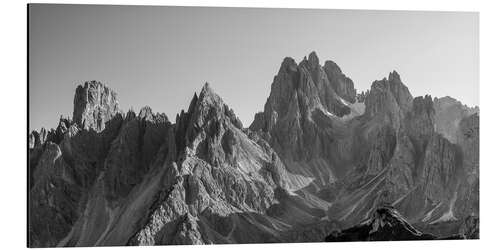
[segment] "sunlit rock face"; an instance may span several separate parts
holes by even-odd
[[[268,143],[257,134],[244,128],[236,115],[207,84],[194,96],[188,109],[177,116],[173,125],[164,114],[153,113],[149,107],[142,108],[137,115],[133,110],[126,113],[119,111],[98,132],[98,127],[88,127],[70,120],[61,124],[62,138],[57,143],[48,139],[41,141],[39,133],[32,133],[33,168],[30,198],[30,246],[72,246],[192,244],[264,242],[282,242],[295,236],[305,241],[319,241],[333,226],[328,222],[317,229],[313,227],[325,214],[326,207],[324,203],[316,204],[293,193],[302,183],[302,179],[289,173],[277,154]],[[268,211],[274,211],[285,204],[290,211],[269,216]],[[320,230],[321,235],[310,234],[312,230]],[[270,229],[262,232],[263,226]]]
[[[330,60],[326,60],[323,68],[327,76],[330,83],[331,83],[332,87],[339,96],[350,103],[354,103],[356,100],[356,92],[353,81],[344,74],[336,63]]]
[[[461,120],[468,116],[479,112],[479,107],[469,107],[463,104],[459,101],[451,97],[447,96],[446,97],[436,98],[433,100],[436,113],[435,117],[436,121],[436,131],[441,134],[447,139],[451,142],[458,143],[458,137],[460,136],[458,131]]]
[[[456,144],[452,143],[436,130],[436,120],[440,119],[434,108],[435,104],[430,96],[413,98],[397,73],[392,72],[387,79],[375,81],[365,98],[366,111],[364,115],[358,118],[357,136],[354,140],[354,154],[358,155],[358,160],[354,167],[341,182],[328,188],[337,193],[328,212],[329,216],[345,225],[353,225],[365,218],[380,204],[390,204],[411,222],[424,230],[433,230],[437,237],[443,237],[451,233],[456,234],[462,221],[468,216],[478,214],[478,183],[472,175],[465,173],[474,171],[465,169],[474,164],[464,158],[474,159],[473,153],[469,156],[463,156],[466,142]],[[471,145],[480,145],[470,138]],[[473,128],[468,134],[475,134]],[[463,122],[465,128],[467,122]]]
[[[400,128],[402,120],[406,114],[411,110],[413,98],[408,89],[402,82],[398,73],[394,71],[389,74],[388,80],[387,78],[373,82],[370,90],[365,100],[366,110],[365,115],[371,118],[378,117],[382,122],[390,124],[393,128],[397,130]]]
[[[116,93],[100,82],[94,81],[90,81],[78,86],[75,93],[74,102],[73,121],[82,128],[87,129],[92,129],[96,131],[102,131],[105,127],[106,122],[112,119],[115,114],[119,112],[118,102],[117,100]]]
[[[318,189],[342,177],[351,165],[352,157],[352,130],[348,124],[353,118],[360,115],[359,110],[352,111],[351,107],[355,101],[355,90],[351,80],[343,74],[339,67],[331,61],[325,62],[325,66],[321,66],[317,54],[313,52],[298,64],[291,58],[284,59],[271,87],[271,92],[262,113],[257,113],[250,129],[256,132],[270,144],[284,162],[290,172],[303,177],[303,187],[311,185],[314,189]]]
[[[299,63],[288,57],[284,59],[275,77],[263,111],[256,114],[253,123],[245,129],[237,115],[207,83],[193,96],[189,105],[171,121],[163,113],[154,113],[149,107],[123,112],[118,108],[118,95],[103,83],[91,81],[76,87],[73,118],[61,117],[55,129],[43,129],[29,133],[29,245],[33,247],[196,244],[287,242],[315,242],[327,240],[379,240],[457,238],[479,238],[479,112],[470,112],[448,99],[432,99],[430,95],[413,97],[399,74],[393,71],[385,78],[373,82],[369,90],[357,93],[353,82],[333,61],[327,60],[322,66],[316,53],[312,52]]]

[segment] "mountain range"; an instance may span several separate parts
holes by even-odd
[[[123,112],[119,106],[117,93],[100,81],[87,81],[75,90],[72,118],[61,116],[57,128],[29,133],[28,247],[251,243],[340,241],[361,240],[466,239],[479,238],[479,108],[466,106],[451,97],[433,98],[429,95],[413,97],[397,72],[393,71],[385,78],[373,82],[370,89],[359,93],[352,82],[333,61],[327,60],[322,66],[314,51],[298,63],[290,57],[285,57],[271,85],[271,91],[262,112],[258,112],[250,126],[245,128],[234,112],[207,83],[193,96],[189,105],[172,120],[162,113],[155,113],[148,107],[135,111]]]

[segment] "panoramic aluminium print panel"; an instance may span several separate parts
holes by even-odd
[[[28,149],[28,247],[76,247],[142,245],[218,244],[466,239],[479,239],[479,15],[473,12],[445,12],[194,7],[29,4],[28,9],[29,122]]]

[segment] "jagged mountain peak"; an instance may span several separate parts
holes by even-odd
[[[200,97],[202,95],[210,94],[215,95],[215,93],[208,82],[205,82],[200,93]]]
[[[390,72],[388,77],[373,83],[370,91],[362,94],[364,103],[357,100],[354,85],[335,62],[327,60],[321,66],[314,50],[298,65],[292,57],[285,57],[274,80],[263,112],[257,114],[250,128],[245,130],[233,111],[207,82],[193,96],[188,107],[177,115],[174,125],[162,114],[154,113],[149,106],[125,114],[118,110],[117,94],[102,83],[95,81],[86,82],[76,89],[74,120],[61,118],[56,129],[36,131],[30,134],[30,218],[30,246],[74,246],[140,244],[191,244],[316,241],[323,239],[334,228],[348,228],[333,235],[333,240],[388,240],[433,238],[412,227],[409,223],[447,222],[458,223],[468,214],[478,215],[479,115],[466,116],[459,124],[459,139],[457,144],[452,144],[434,131],[436,101],[427,95],[413,98],[396,71]],[[472,218],[466,231],[478,224]],[[363,106],[363,112],[354,112],[358,104]],[[39,175],[45,169],[53,169],[45,175]]]
[[[170,121],[165,113],[154,113],[151,107],[147,106],[145,106],[139,111],[138,118],[145,121],[148,121],[158,122],[165,123]]]
[[[308,62],[311,67],[313,67],[319,65],[319,59],[315,51],[312,51],[308,56]]]
[[[176,117],[177,144],[181,148],[191,143],[198,134],[199,132],[216,123],[225,124],[223,123],[233,124],[237,129],[242,129],[243,125],[232,109],[227,106],[219,95],[212,89],[208,83],[205,83],[198,96],[195,92],[191,101],[187,113],[183,110]]]
[[[310,71],[314,71],[322,67],[320,65],[318,56],[315,51],[311,51],[306,57],[305,55],[299,64],[299,67],[301,67],[305,68]]]
[[[139,112],[139,117],[144,118],[151,117],[153,114],[151,107],[147,106],[144,106]]]
[[[390,73],[388,78],[384,78],[381,80],[377,80],[372,83],[371,88],[365,99],[366,109],[366,114],[369,116],[374,116],[378,114],[390,114],[392,121],[398,124],[399,122],[392,118],[403,115],[410,110],[412,106],[413,98],[408,88],[401,80],[399,74],[395,71]]]
[[[207,107],[212,107],[225,105],[221,97],[213,90],[208,82],[206,82],[201,89],[198,95],[196,92],[194,93],[187,110],[187,113],[193,113],[195,110],[200,108],[200,106]],[[181,113],[184,113],[184,110],[182,110]]]
[[[424,96],[419,96],[414,98],[413,103],[413,109],[417,114],[420,113],[424,112],[432,116],[434,116],[435,111],[434,109],[434,105],[432,97],[430,95],[426,95]]]
[[[137,116],[136,111],[135,113],[134,108],[133,110],[132,108],[128,110],[124,117],[125,117],[125,120],[132,120],[136,118]]]
[[[302,112],[306,112],[318,108],[325,110],[340,117],[350,113],[350,108],[346,106],[346,102],[355,103],[356,93],[352,80],[344,75],[338,66],[332,61],[325,62],[325,67],[321,66],[316,52],[312,51],[308,56],[305,56],[298,66],[292,57],[285,57],[282,62],[279,70],[273,81],[270,95],[266,103],[264,113],[268,113],[266,118],[270,119],[270,115],[274,112],[280,117],[286,116],[290,112],[296,113],[288,107],[295,106]],[[291,104],[296,101],[298,104]]]
[[[282,62],[280,67],[278,75],[283,74],[294,72],[298,71],[297,70],[297,66],[298,66],[296,62],[293,58],[289,57],[285,57]]]
[[[434,102],[442,102],[450,104],[456,103],[460,103],[461,102],[456,99],[450,96],[444,96],[439,98],[438,97],[434,97]]]
[[[317,184],[324,184],[343,175],[344,169],[331,170],[333,165],[339,165],[351,156],[343,154],[344,146],[338,145],[343,140],[334,136],[345,137],[349,132],[342,121],[347,121],[356,115],[348,116],[351,112],[351,106],[355,101],[355,91],[353,81],[343,74],[335,63],[326,63],[329,67],[320,66],[318,55],[313,51],[296,66],[295,61],[289,57],[284,59],[278,73],[275,77],[271,87],[271,92],[264,107],[264,111],[255,115],[255,119],[249,129],[260,133],[267,140],[280,156],[296,163],[301,169],[297,170],[307,176],[311,176]],[[321,159],[311,164],[305,163],[316,158]],[[324,129],[332,131],[340,129],[334,133],[325,132]],[[329,130],[330,125],[337,129]],[[325,174],[317,174],[322,170]],[[343,145],[348,145],[348,141]]]
[[[393,70],[393,71],[389,73],[388,80],[388,81],[393,82],[401,82],[401,79],[399,73],[395,70]]]
[[[115,92],[104,84],[98,81],[93,80],[85,82],[83,85],[78,85],[75,92],[74,101],[73,121],[82,128],[87,129],[92,129],[98,131],[104,130],[106,122],[112,119],[115,114],[119,113],[119,108],[116,91]]]
[[[224,103],[221,97],[213,90],[208,82],[206,82],[203,86],[200,92],[198,100],[198,104],[204,103],[212,105],[220,105],[224,104]]]
[[[330,60],[326,60],[323,67],[326,69],[324,70],[328,69],[328,71],[335,75],[339,75],[342,74],[342,70],[340,68],[334,61]]]
[[[394,70],[395,71],[389,72],[389,73],[388,77],[385,77],[381,80],[376,80],[372,83],[371,87],[380,88],[388,88],[392,86],[403,87],[407,89],[407,87],[401,80],[399,73]]]
[[[460,109],[468,113],[469,114],[475,113],[479,111],[479,108],[476,106],[472,106],[470,107],[464,104],[458,100],[452,97],[448,96],[443,96],[445,97],[434,97],[433,101],[435,106],[440,109],[442,110],[449,109],[456,109],[454,110]]]
[[[189,112],[193,114],[198,119],[205,120],[214,118],[218,118],[227,117],[233,124],[239,128],[242,128],[242,124],[238,117],[237,118],[234,112],[223,100],[210,86],[210,85],[207,81],[200,92],[198,97],[195,92],[192,101],[190,105]]]
[[[341,69],[334,61],[330,60],[326,60],[324,64],[323,69],[326,74],[331,86],[340,97],[347,101],[351,103],[356,103],[356,96],[357,96],[353,81],[343,73]]]

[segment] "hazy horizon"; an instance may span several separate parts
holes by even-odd
[[[470,12],[386,11],[357,10],[281,9],[197,7],[29,4],[29,129],[56,128],[60,116],[72,117],[74,92],[78,84],[91,80],[101,81],[117,92],[120,108],[125,111],[132,107],[137,112],[144,106],[150,106],[154,112],[166,113],[170,121],[175,121],[175,115],[188,106],[194,92],[199,92],[205,82],[209,82],[211,86],[235,112],[245,126],[249,126],[256,112],[262,111],[271,88],[271,84],[284,57],[291,57],[299,62],[312,51],[316,51],[322,65],[326,59],[336,62],[345,74],[352,79],[358,91],[368,90],[373,81],[387,77],[392,70],[396,70],[414,97],[429,94],[433,97],[450,96],[469,106],[479,106],[479,14]]]

